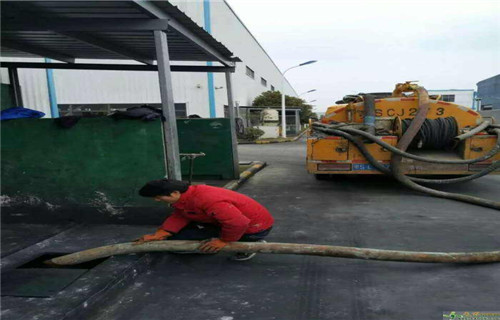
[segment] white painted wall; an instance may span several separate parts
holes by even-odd
[[[46,71],[42,69],[18,69],[18,73],[24,107],[40,111],[45,113],[44,119],[51,116],[51,114],[47,83]],[[30,59],[18,58],[6,58],[2,57],[2,61],[15,62],[23,61],[26,62],[44,62],[44,59],[40,58],[38,59],[34,58]],[[10,84],[7,68],[0,68],[1,79],[1,83],[6,84]]]
[[[474,94],[474,90],[472,89],[460,90],[450,89],[448,90],[428,90],[429,93],[435,95],[439,94],[440,95],[454,95],[455,99],[454,103],[460,105],[465,106],[471,108],[475,107]]]
[[[254,98],[264,91],[270,90],[272,84],[276,90],[281,90],[282,80],[281,72],[225,1],[211,1],[212,35],[243,61],[237,64],[236,71],[233,75],[234,99],[241,105],[250,105]],[[157,72],[73,70],[53,70],[58,104],[153,103],[161,103]],[[198,114],[203,117],[209,117],[208,79],[206,73],[172,73],[174,102],[187,104],[187,114]],[[45,70],[19,69],[19,75],[25,107],[41,111],[50,115],[50,108]],[[194,20],[200,26],[204,25],[203,1],[176,1],[170,1]],[[214,80],[215,92],[216,113],[219,118],[224,115],[223,106],[227,104],[227,96],[225,75],[215,73]],[[90,60],[78,59],[78,62],[89,63],[95,62],[126,63],[136,63],[132,61],[102,60]],[[289,83],[285,80],[285,91],[287,95],[298,96]],[[43,61],[43,59],[32,59],[2,58],[3,61]],[[255,80],[245,74],[247,65],[255,71]],[[2,83],[8,83],[7,69],[2,69]],[[267,80],[267,87],[261,86],[261,76]],[[172,64],[187,64],[180,62],[172,62]]]
[[[271,85],[275,86],[275,90],[282,91],[282,86],[285,86],[284,90],[287,95],[297,96],[297,94],[288,82],[284,81],[280,71],[271,59],[243,23],[232,10],[226,2],[222,1],[211,1],[212,27],[212,33],[215,38],[227,46],[242,62],[237,64],[236,71],[233,77],[236,84],[234,89],[235,99],[241,105],[251,105],[254,98],[262,93],[271,89]],[[216,90],[216,97],[217,113],[222,112],[222,106],[227,103],[227,95],[225,90]],[[215,87],[226,87],[224,74],[215,74]],[[246,65],[255,71],[255,78],[253,79],[246,75]],[[265,88],[261,83],[261,77],[267,80],[267,85]]]

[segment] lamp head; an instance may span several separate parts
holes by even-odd
[[[302,66],[310,64],[317,62],[317,60],[312,60],[299,64],[299,66]]]

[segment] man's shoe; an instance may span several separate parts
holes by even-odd
[[[252,259],[258,253],[246,253],[238,252],[233,257],[229,258],[234,261],[246,261]],[[266,243],[266,241],[264,240],[259,240],[256,242]]]

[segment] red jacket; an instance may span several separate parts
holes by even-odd
[[[175,209],[173,214],[169,216],[161,226],[163,230],[173,233],[177,233],[188,224],[192,221],[216,224],[221,226],[221,232],[220,239],[224,241],[238,241],[245,233],[256,233],[267,229],[271,227],[274,221],[267,209],[256,201],[242,194],[226,189],[203,185],[191,186],[186,192],[182,193],[180,198],[176,203],[172,205]]]

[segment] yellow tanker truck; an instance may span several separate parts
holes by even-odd
[[[424,88],[410,82],[397,84],[393,93],[377,93],[346,96],[334,106],[330,107],[321,121],[311,122],[307,140],[307,170],[321,179],[329,175],[344,174],[390,174],[394,154],[401,158],[400,169],[403,174],[412,176],[431,175],[469,175],[469,180],[489,173],[499,173],[500,127],[493,118],[484,118],[477,112],[467,107],[440,100],[440,96],[429,96]],[[402,149],[399,144],[419,112],[421,119],[408,146]]]

